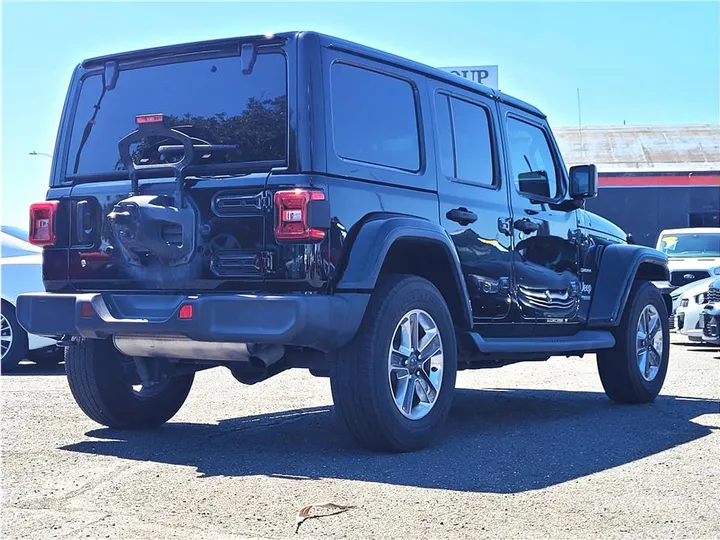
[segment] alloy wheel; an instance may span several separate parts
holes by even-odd
[[[12,347],[14,336],[12,326],[9,320],[5,315],[0,313],[0,358],[4,359]]]
[[[394,402],[398,410],[407,418],[414,420],[422,419],[430,412],[437,400],[441,388],[443,376],[443,345],[437,324],[426,311],[416,309],[408,312],[399,321],[394,332],[388,356],[388,379]]]
[[[661,320],[657,309],[652,305],[646,305],[639,318],[637,329],[637,361],[639,370],[641,375],[645,381],[650,382],[657,376],[662,362],[664,343]]]

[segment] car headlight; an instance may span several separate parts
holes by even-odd
[[[703,304],[707,302],[707,293],[705,292],[694,296],[695,303],[699,304]]]

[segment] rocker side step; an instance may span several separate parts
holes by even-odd
[[[615,345],[615,339],[609,331],[602,331],[584,330],[570,336],[517,338],[484,338],[477,333],[473,332],[469,334],[479,353],[550,353],[587,352],[611,348]]]

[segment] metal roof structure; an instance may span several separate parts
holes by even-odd
[[[711,125],[673,125],[641,126],[633,125],[567,127],[556,127],[553,131],[567,166],[590,163],[596,164],[599,172],[669,172],[720,171],[720,123]]]

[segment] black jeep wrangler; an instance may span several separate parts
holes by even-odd
[[[352,434],[365,446],[400,452],[428,445],[449,414],[457,371],[594,352],[606,395],[616,402],[650,402],[659,394],[669,363],[668,298],[652,282],[668,280],[667,258],[656,250],[629,244],[623,230],[583,209],[585,199],[597,194],[597,170],[592,164],[566,169],[545,116],[535,107],[492,89],[396,56],[317,33],[297,32],[171,46],[88,59],[75,69],[62,115],[47,198],[30,209],[31,241],[44,247],[44,293],[22,295],[17,304],[18,320],[27,331],[57,338],[65,348],[66,371],[73,396],[90,419],[118,429],[162,425],[181,408],[198,370],[224,365],[240,383],[253,384],[293,367],[330,378],[334,403]]]

